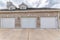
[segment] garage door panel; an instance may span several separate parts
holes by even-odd
[[[21,18],[21,27],[24,28],[36,28],[36,18]]]
[[[55,17],[42,17],[39,19],[41,19],[40,23],[41,21],[41,28],[57,28],[57,18]]]
[[[1,28],[15,28],[15,18],[1,18]]]

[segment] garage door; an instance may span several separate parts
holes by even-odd
[[[1,18],[1,28],[15,28],[15,18]]]
[[[21,27],[24,28],[36,28],[36,18],[32,18],[28,17],[30,18],[21,18]]]
[[[44,28],[57,28],[58,24],[57,23],[57,17],[41,17],[40,20],[41,26],[39,27]]]

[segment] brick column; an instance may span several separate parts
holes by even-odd
[[[37,28],[40,28],[40,17],[37,17]]]
[[[0,29],[1,27],[1,17],[0,19]]]
[[[20,17],[17,17],[15,20],[15,28],[20,28],[21,27],[20,24]]]
[[[60,29],[60,12],[58,12],[58,29]]]

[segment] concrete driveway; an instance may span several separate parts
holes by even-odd
[[[59,30],[55,29],[0,29],[0,40],[60,40],[60,28]]]

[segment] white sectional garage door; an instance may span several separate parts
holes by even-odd
[[[40,20],[41,26],[39,27],[44,28],[57,28],[58,26],[57,21],[57,17],[41,17]]]
[[[15,18],[1,18],[1,28],[15,28]]]
[[[24,28],[36,28],[36,18],[32,18],[28,17],[30,18],[21,18],[21,27]]]

